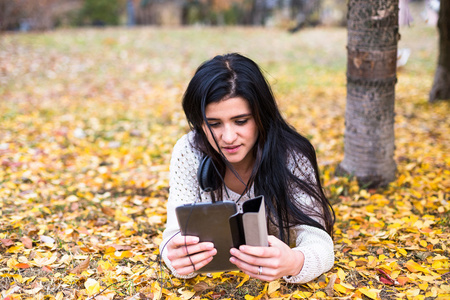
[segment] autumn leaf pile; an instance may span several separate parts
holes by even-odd
[[[352,178],[334,176],[335,168],[343,158],[343,143],[345,98],[346,28],[314,28],[292,34],[276,29],[236,28],[138,29],[86,29],[24,34],[5,34],[0,36],[0,297],[4,299],[298,299],[306,298],[371,299],[450,299],[450,293],[450,155],[449,103],[427,104],[427,97],[432,82],[437,54],[437,34],[435,28],[418,26],[402,29],[399,47],[411,48],[410,60],[398,72],[395,121],[397,179],[384,189],[360,188]],[[281,281],[261,282],[238,272],[221,273],[201,276],[185,281],[174,278],[159,263],[158,248],[165,222],[165,206],[168,193],[168,166],[173,145],[188,129],[180,104],[182,93],[197,66],[206,59],[225,52],[240,52],[255,59],[265,70],[285,116],[298,130],[310,139],[316,148],[325,189],[334,206],[337,218],[334,237],[336,258],[334,268],[314,281],[303,285],[287,284]]]

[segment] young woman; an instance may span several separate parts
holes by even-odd
[[[196,174],[200,162],[206,154],[211,157],[220,175],[221,187],[215,193],[216,198],[236,202],[239,210],[243,201],[262,194],[265,198],[270,247],[254,247],[245,245],[230,251],[230,261],[249,276],[267,281],[283,278],[290,283],[306,283],[331,269],[334,263],[334,254],[332,236],[334,220],[334,212],[323,192],[319,177],[315,151],[312,145],[282,118],[270,87],[256,63],[240,54],[227,54],[222,56],[217,56],[201,65],[190,82],[183,98],[183,108],[192,131],[180,139],[174,147],[170,167],[170,192],[167,207],[167,225],[160,248],[165,263],[177,277],[188,278],[195,276],[195,271],[209,263],[217,252],[212,242],[200,242],[196,236],[180,236],[175,207],[183,204],[211,200],[211,194],[200,191]]]

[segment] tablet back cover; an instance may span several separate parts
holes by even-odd
[[[205,273],[220,272],[224,271],[237,270],[237,267],[229,261],[230,255],[230,250],[233,246],[233,241],[230,228],[229,218],[236,213],[236,206],[234,202],[218,202],[214,203],[203,203],[184,205],[176,208],[176,212],[182,236],[187,235],[198,236],[202,242],[209,241],[214,243],[217,253],[211,262],[196,272]]]

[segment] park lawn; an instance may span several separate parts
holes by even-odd
[[[400,48],[411,48],[411,56],[406,65],[399,69],[396,93],[396,144],[397,180],[384,189],[365,189],[350,178],[334,176],[334,170],[343,157],[344,114],[345,110],[346,28],[312,28],[294,34],[275,28],[138,28],[70,29],[38,33],[0,35],[0,294],[4,299],[61,299],[65,298],[126,299],[212,299],[287,299],[316,298],[379,299],[450,299],[449,229],[450,221],[450,127],[448,103],[427,104],[427,98],[432,82],[437,55],[437,34],[435,29],[418,23],[414,27],[401,29]],[[184,89],[198,64],[212,56],[227,52],[239,52],[256,60],[265,71],[285,116],[301,133],[310,138],[316,149],[325,190],[333,204],[337,218],[334,235],[336,259],[334,268],[311,283],[301,285],[287,284],[281,281],[266,283],[251,279],[239,272],[220,273],[186,280],[174,279],[158,260],[158,248],[165,222],[165,206],[168,193],[168,166],[173,145],[188,129],[180,104]]]

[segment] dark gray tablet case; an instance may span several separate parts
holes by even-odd
[[[255,198],[248,200],[243,203],[243,213],[237,213],[236,203],[232,202],[223,202],[190,204],[177,207],[176,212],[182,236],[183,235],[189,235],[198,236],[201,241],[206,241],[213,242],[217,252],[212,261],[207,265],[197,271],[201,273],[219,272],[224,271],[237,270],[236,266],[229,262],[230,255],[229,251],[233,247],[237,248],[243,244],[255,246],[268,246],[266,218],[264,200],[263,195]]]

